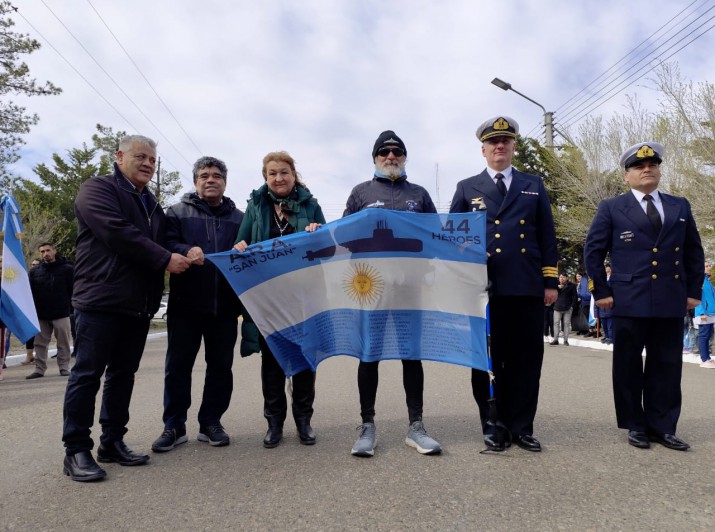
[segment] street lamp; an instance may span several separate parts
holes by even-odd
[[[548,148],[553,150],[554,146],[553,125],[553,112],[547,112],[544,106],[520,92],[514,89],[511,84],[495,77],[491,82],[492,84],[505,91],[511,90],[512,91],[538,106],[543,110],[546,142]]]

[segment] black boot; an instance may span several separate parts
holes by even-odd
[[[262,358],[261,374],[262,378],[262,388],[264,399],[264,416],[268,423],[268,430],[263,440],[263,446],[266,448],[274,448],[279,445],[283,435],[283,426],[287,413],[287,402],[284,389],[286,381],[285,375],[270,351],[264,350]]]
[[[269,419],[268,422],[269,424],[267,432],[263,440],[263,446],[266,448],[273,448],[277,447],[280,443],[282,439],[283,435],[283,423],[273,419]]]
[[[315,396],[315,373],[309,370],[305,370],[297,374],[292,377],[292,411],[301,444],[306,445],[313,445],[316,441],[315,433],[310,424],[313,413],[313,404]]]
[[[310,424],[310,419],[304,420],[296,420],[296,425],[301,445],[314,445],[316,442],[316,437],[315,433]]]

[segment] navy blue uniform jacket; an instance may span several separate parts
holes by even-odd
[[[584,252],[587,271],[594,284],[592,295],[597,300],[610,296],[614,298],[613,316],[626,317],[683,317],[687,309],[687,297],[700,300],[704,275],[704,253],[689,203],[686,199],[659,192],[664,212],[664,222],[659,236],[631,191],[601,202],[588,234]],[[609,251],[612,270],[609,286],[606,281],[604,260]]]
[[[539,176],[523,173],[513,169],[511,183],[506,197],[503,202],[494,182],[486,171],[459,182],[449,212],[467,212],[487,209],[487,250],[490,255],[488,262],[488,273],[491,284],[491,296],[527,296],[544,297],[544,288],[557,288],[558,282],[557,262],[558,258],[554,224],[549,200],[542,180]]]

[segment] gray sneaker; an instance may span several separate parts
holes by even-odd
[[[368,422],[369,423],[364,423],[357,428],[359,435],[351,451],[353,456],[372,457],[374,454],[374,449],[376,445],[376,427],[374,423]]]
[[[175,429],[165,429],[159,438],[153,442],[152,447],[151,446],[153,452],[167,452],[175,448],[175,447],[188,441],[185,428]]]
[[[412,423],[409,429],[405,440],[405,444],[414,448],[421,454],[437,454],[441,453],[442,449],[439,443],[430,437],[427,433],[422,421],[420,420]]]
[[[225,432],[221,424],[215,424],[217,425],[204,426],[200,426],[198,435],[197,436],[197,440],[201,442],[206,442],[213,446],[218,447],[230,445],[230,438]]]

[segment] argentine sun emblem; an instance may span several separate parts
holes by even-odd
[[[384,283],[376,268],[368,264],[357,263],[350,266],[343,279],[343,288],[348,296],[361,305],[374,304],[380,297],[383,291]]]
[[[2,269],[2,277],[3,281],[11,282],[15,280],[17,277],[17,273],[14,268],[10,267],[6,267]]]

